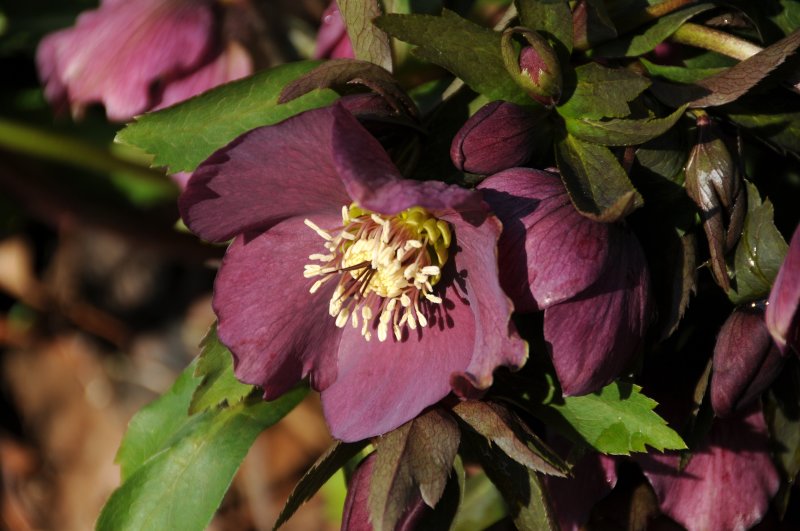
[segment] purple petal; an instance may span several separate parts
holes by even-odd
[[[575,210],[558,176],[544,171],[516,168],[491,176],[481,183],[485,199],[503,223],[504,229],[499,244],[503,286],[511,296],[518,311],[526,312],[549,307],[581,292],[594,283],[605,268],[610,246],[609,233],[611,226],[590,220]]]
[[[197,169],[179,199],[179,208],[183,219],[191,230],[206,240],[222,242],[241,232],[265,229],[285,219],[296,216],[313,218],[322,214],[340,211],[342,207],[351,203],[333,164],[331,138],[334,119],[332,107],[309,111],[272,126],[261,127],[244,134],[227,146],[216,152]]]
[[[773,285],[768,302],[766,313],[766,324],[775,341],[781,350],[785,352],[789,348],[793,348],[800,354],[800,313],[798,309],[800,302],[800,225],[795,230],[786,256]]]
[[[308,291],[314,280],[303,278],[304,265],[309,263],[308,255],[322,250],[322,239],[304,224],[302,218],[291,218],[252,239],[239,235],[228,249],[216,279],[212,306],[219,319],[218,329],[219,339],[233,352],[236,377],[244,382],[263,386],[266,399],[275,398],[288,390],[309,373],[314,389],[324,389],[336,377],[335,356],[340,334],[334,320],[328,313],[328,305],[334,286],[331,282],[313,295]],[[322,226],[334,226],[342,220],[336,216],[318,216],[314,220]]]
[[[706,439],[694,453],[685,469],[679,470],[680,456],[674,453],[664,454],[651,453],[636,458],[654,489],[659,500],[662,511],[689,530],[716,531],[745,530],[759,522],[769,508],[769,502],[780,486],[779,476],[770,458],[766,425],[759,405],[755,404],[745,412],[729,419],[717,419]]]
[[[314,59],[337,58],[349,58],[351,59],[355,57],[350,39],[347,34],[345,24],[335,0],[333,0],[329,5],[324,12],[318,34],[315,49],[313,56]]]
[[[734,411],[751,403],[770,385],[783,366],[784,358],[774,344],[764,322],[764,311],[758,308],[748,308],[734,311],[721,328],[717,340],[714,352],[711,385],[711,402],[715,413],[722,417],[731,415]]]
[[[589,519],[592,510],[596,503],[612,491],[617,482],[616,463],[614,458],[593,452],[585,454],[571,471],[572,477],[568,478],[560,478],[552,476],[543,476],[558,520],[561,531],[578,531]]]
[[[580,395],[596,391],[614,379],[632,360],[638,350],[651,317],[649,294],[649,275],[641,246],[633,234],[618,229],[610,232],[608,266],[596,283],[576,297],[547,308],[544,315],[544,336],[550,347],[553,361],[564,395]]]
[[[490,174],[521,165],[528,161],[533,154],[536,128],[539,126],[535,117],[531,112],[520,106],[510,103],[497,101],[485,105],[469,118],[453,139],[450,152],[453,163],[460,170],[480,174]]]

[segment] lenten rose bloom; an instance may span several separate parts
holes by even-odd
[[[223,242],[233,238],[216,279],[213,301],[220,339],[234,354],[236,376],[242,381],[262,386],[267,400],[281,395],[306,376],[321,395],[325,415],[334,436],[350,442],[383,433],[405,423],[455,389],[460,393],[487,388],[492,382],[492,372],[497,366],[521,367],[527,356],[526,344],[517,336],[510,319],[512,304],[499,286],[496,247],[501,228],[478,192],[440,183],[404,180],[381,146],[340,103],[331,107],[309,111],[281,123],[249,131],[207,159],[192,176],[178,203],[189,229],[208,241]]]
[[[800,225],[795,230],[791,240],[787,254],[775,280],[769,297],[765,317],[767,326],[775,342],[784,353],[792,349],[800,355]]]
[[[484,197],[503,224],[503,232],[499,243],[501,278],[502,285],[520,312],[544,311],[544,334],[564,395],[579,395],[596,391],[614,379],[630,363],[637,352],[652,316],[649,273],[641,246],[633,233],[623,226],[596,222],[583,216],[574,208],[558,175],[545,171],[515,167],[491,176],[480,184]]]
[[[37,52],[37,64],[45,89],[45,96],[55,107],[71,109],[73,115],[80,118],[88,104],[103,103],[109,120],[124,121],[138,114],[178,102],[218,85],[251,74],[253,67],[249,53],[237,42],[224,40],[216,0],[103,0],[99,8],[79,15],[75,26],[51,34],[42,40]]]

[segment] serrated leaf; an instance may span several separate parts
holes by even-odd
[[[417,46],[413,53],[422,59],[441,66],[460,78],[475,91],[486,96],[492,100],[503,100],[529,105],[533,102],[522,90],[505,70],[500,46],[501,38],[499,33],[472,23],[445,9],[440,17],[427,15],[409,15],[389,14],[378,18],[375,22],[379,27],[394,37]]]
[[[233,372],[233,362],[232,353],[218,340],[215,323],[209,330],[206,336],[201,343],[202,350],[198,359],[194,376],[203,379],[194,391],[189,409],[190,415],[225,404],[230,407],[244,400],[253,390],[254,386],[241,383],[236,378]]]
[[[563,402],[547,404],[545,408],[537,412],[544,420],[574,439],[576,436],[600,452],[615,455],[628,455],[632,452],[647,452],[646,445],[661,451],[672,449],[676,450],[685,449],[686,445],[679,435],[667,425],[666,421],[653,411],[658,403],[641,393],[641,387],[627,383],[614,382],[595,393],[582,396],[564,397]]]
[[[643,204],[643,198],[633,186],[625,172],[609,149],[603,146],[585,142],[565,133],[556,141],[556,157],[561,176],[573,203],[580,212],[590,218],[604,222],[611,222],[622,218]]]
[[[726,67],[692,68],[685,67],[655,64],[641,57],[640,62],[647,70],[650,75],[661,77],[667,80],[685,84],[695,83],[704,79],[718,74],[726,70]]]
[[[536,471],[561,477],[565,477],[569,470],[567,464],[531,431],[517,415],[498,403],[471,400],[461,402],[453,408],[454,412],[479,434],[495,445],[517,462]]]
[[[595,63],[589,63],[575,68],[576,85],[574,90],[567,100],[557,107],[557,111],[566,118],[584,119],[619,118],[626,117],[631,113],[628,104],[651,85],[646,78],[627,70],[607,68]]]
[[[641,144],[662,135],[672,127],[681,117],[686,110],[686,106],[682,106],[666,117],[660,118],[594,120],[566,118],[565,123],[569,134],[584,141],[609,146],[624,146]]]
[[[758,190],[753,184],[747,182],[748,209],[741,238],[737,246],[734,260],[735,264],[736,292],[732,290],[728,293],[732,301],[737,304],[767,297],[788,249],[788,246],[774,224],[774,213],[772,204],[768,199],[762,203]]]
[[[442,496],[459,446],[460,436],[456,421],[440,410],[432,410],[376,440],[376,460],[374,465],[368,504],[374,529],[380,531],[393,530],[418,490],[427,506],[434,507]]]
[[[388,71],[392,72],[392,55],[389,37],[371,22],[382,13],[378,0],[336,0],[346,25],[347,31],[356,59],[367,61],[382,67]]]
[[[192,397],[202,379],[194,375],[197,364],[196,358],[179,376],[168,391],[136,413],[129,423],[128,428],[116,455],[115,462],[120,465],[123,483],[150,458],[162,449],[168,440],[189,421],[188,412]]]
[[[636,34],[624,36],[611,42],[599,46],[593,50],[593,55],[604,57],[628,57],[642,55],[652,50],[671,35],[684,23],[696,15],[713,8],[713,4],[706,3],[691,6],[658,18],[655,22]]]
[[[312,466],[303,476],[290,495],[285,504],[272,529],[277,530],[294,514],[299,507],[307,501],[341,468],[367,446],[369,440],[353,443],[335,442]]]
[[[306,61],[279,66],[219,87],[172,107],[153,113],[149,113],[138,117],[117,134],[116,141],[135,146],[154,156],[153,165],[167,167],[170,173],[193,170],[216,150],[224,146],[241,134],[257,127],[275,124],[303,111],[328,105],[338,97],[335,92],[328,90],[314,91],[284,104],[278,104],[278,97],[284,85],[316,67],[320,63],[316,61]]]
[[[110,497],[99,516],[96,527],[99,531],[112,530],[144,530],[161,529],[202,530],[207,526],[229,486],[235,473],[255,438],[262,430],[277,422],[306,396],[308,388],[296,388],[271,403],[258,400],[241,403],[234,407],[220,410],[210,410],[192,417],[169,441],[163,448],[140,466]]]
[[[566,0],[516,0],[518,9],[521,25],[538,32],[553,43],[561,61],[566,62],[571,54],[573,46],[573,31],[572,14]]]

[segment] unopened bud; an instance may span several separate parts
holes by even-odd
[[[557,103],[561,95],[562,87],[562,77],[557,55],[546,39],[533,30],[519,27],[506,29],[503,33],[501,43],[504,64],[507,70],[516,82],[520,86],[534,99],[545,106],[552,106]],[[513,43],[512,39],[515,34],[520,35],[527,43],[519,53]]]

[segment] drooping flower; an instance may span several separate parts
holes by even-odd
[[[442,183],[404,180],[379,143],[339,104],[332,107],[309,111],[279,124],[250,131],[210,157],[193,175],[178,204],[188,227],[205,240],[221,242],[234,238],[216,279],[213,302],[221,341],[233,351],[237,378],[263,387],[266,399],[281,395],[305,376],[321,394],[324,411],[335,438],[356,440],[390,431],[456,389],[486,389],[492,382],[492,371],[499,366],[520,367],[526,359],[526,344],[517,336],[510,321],[512,304],[499,285],[496,252],[501,227],[477,192]]]
[[[332,0],[329,5],[324,11],[317,37],[316,45],[313,57],[316,59],[332,59],[343,58],[352,59],[355,57],[351,42],[347,33],[345,24],[336,2],[336,0]]]
[[[768,301],[765,318],[767,326],[774,340],[783,353],[793,348],[800,355],[800,225],[795,230],[789,246],[788,252],[774,282]]]
[[[175,103],[218,85],[250,74],[253,68],[250,56],[238,42],[223,39],[220,16],[215,13],[215,0],[139,0],[134,2],[103,0],[99,8],[80,15],[74,27],[56,32],[43,39],[37,52],[37,63],[47,99],[57,107],[71,109],[73,115],[80,117],[89,104],[102,103],[110,120],[123,121],[143,112]]]
[[[642,249],[636,237],[623,226],[595,222],[579,214],[572,204],[558,175],[544,171],[516,167],[485,179],[480,186],[486,200],[503,223],[503,231],[499,244],[502,285],[520,312],[544,310],[544,338],[548,344],[557,375],[565,395],[577,395],[592,392],[607,384],[629,364],[638,350],[651,317],[648,271]]]

